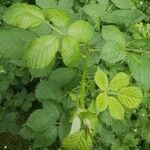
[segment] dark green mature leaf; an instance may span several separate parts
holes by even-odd
[[[150,89],[150,60],[145,57],[135,54],[129,54],[127,59],[130,70],[132,74],[136,81],[140,83],[144,88],[149,89]]]
[[[83,7],[83,11],[90,16],[93,17],[97,18],[103,16],[105,13],[105,7],[99,4],[88,4]]]
[[[39,109],[35,111],[29,116],[29,117],[26,123],[24,124],[31,128],[35,131],[37,132],[39,131],[43,131],[49,128],[52,122],[54,123],[50,115],[46,113],[43,109]]]
[[[58,6],[63,9],[70,9],[73,5],[75,0],[59,0],[59,2]]]
[[[132,8],[134,5],[135,4],[131,1],[133,0],[111,0],[118,8],[125,9]]]
[[[7,24],[19,27],[24,29],[28,28],[32,28],[37,26],[44,22],[45,18],[45,17],[41,9],[36,6],[32,5],[29,5],[25,3],[16,3],[11,6],[4,12],[3,17],[4,20]]]
[[[36,90],[36,96],[38,99],[38,100],[42,102],[46,100],[55,100],[59,102],[62,100],[62,92],[60,88],[57,84],[57,83],[45,81],[41,81]]]
[[[57,8],[57,1],[55,0],[36,0],[36,4],[40,7],[44,9],[47,8]]]
[[[137,9],[132,9],[130,10],[115,10],[111,13],[109,13],[103,16],[102,21],[105,22],[109,23],[122,24],[127,24],[139,22],[143,20],[146,16],[143,12]]]
[[[113,40],[120,44],[120,45],[125,46],[126,42],[125,36],[124,35],[116,26],[110,25],[108,26],[103,26],[102,31],[102,36],[104,40],[108,41],[109,40]]]
[[[57,85],[61,86],[62,87],[72,82],[77,75],[77,72],[74,70],[70,68],[65,67],[63,68],[59,68],[55,70],[53,70],[51,74],[49,76],[49,81],[51,81],[57,83]]]
[[[64,38],[62,42],[62,46],[61,53],[63,60],[63,61],[65,64],[66,65],[69,67],[76,67],[80,62],[81,54],[79,44],[76,40],[77,39],[75,39],[71,36],[68,36],[64,37]]]
[[[121,45],[114,41],[108,41],[104,46],[101,52],[101,55],[100,55],[103,60],[109,62],[109,63],[113,63],[118,62],[124,59],[125,59],[126,55],[127,54],[125,50]]]
[[[47,147],[53,144],[55,141],[57,137],[57,127],[54,125],[50,125],[50,127],[46,130],[42,132],[35,133],[35,142],[34,143],[35,147]]]
[[[44,101],[43,104],[43,108],[46,113],[49,114],[49,115],[53,121],[55,121],[60,117],[60,113],[58,103],[57,105],[54,101],[46,100],[48,101]]]
[[[24,62],[26,66],[27,64],[27,66],[32,68],[37,69],[43,68],[49,65],[53,60],[54,59],[59,47],[59,40],[56,36],[52,35],[48,35],[50,36],[46,36],[40,37],[38,38],[33,41],[31,46],[26,52],[24,55]]]
[[[5,30],[7,29],[0,30],[0,52],[4,57],[18,60],[22,58],[21,57],[26,49],[31,45],[32,39],[33,41],[36,37],[36,35],[32,32],[21,29],[13,28],[8,28],[10,29]]]

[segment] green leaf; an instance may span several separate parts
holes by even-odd
[[[105,22],[110,23],[121,24],[125,24],[136,23],[142,21],[146,16],[143,12],[137,9],[132,9],[128,10],[114,10],[113,12],[109,13],[104,16],[103,15],[102,21]]]
[[[103,26],[102,31],[102,36],[104,40],[108,41],[109,40],[113,40],[123,46],[125,46],[126,42],[125,36],[123,34],[118,28],[118,27],[111,25],[107,26]]]
[[[109,97],[108,100],[108,108],[111,116],[115,119],[122,120],[124,117],[124,110],[123,106],[119,103],[117,99],[113,97]]]
[[[94,28],[87,22],[83,20],[77,20],[76,22],[72,23],[68,30],[69,35],[73,36],[77,41],[82,42],[88,42],[93,38],[94,34]]]
[[[109,87],[110,89],[116,91],[120,90],[120,89],[128,86],[129,84],[129,79],[128,75],[122,72],[118,73],[111,81]]]
[[[36,4],[40,7],[44,9],[49,8],[57,8],[57,1],[55,0],[36,0]]]
[[[73,37],[69,36],[65,36],[62,42],[62,46],[61,53],[63,59],[63,63],[64,62],[66,66],[71,67],[75,67],[79,64],[81,56],[80,48],[78,43]]]
[[[103,47],[101,51],[101,55],[100,55],[103,60],[110,63],[115,63],[120,61],[124,59],[125,59],[126,55],[127,54],[125,50],[121,45],[114,41],[110,41],[106,43]]]
[[[140,83],[144,88],[149,89],[150,89],[150,60],[145,58],[145,57],[139,55],[133,54],[129,54],[127,60],[129,67],[130,70],[132,74],[136,81]]]
[[[57,120],[60,116],[59,105],[55,103],[55,102],[51,100],[46,100],[48,101],[44,101],[43,104],[43,110],[50,116],[53,121],[57,121]]]
[[[90,136],[88,134],[84,134],[86,133],[82,130],[80,131],[75,133],[71,135],[68,135],[63,141],[62,146],[67,150],[78,150],[76,149],[81,150],[89,150],[89,149],[91,146],[91,141],[92,143]]]
[[[74,69],[69,68],[65,67],[61,68],[59,68],[52,71],[52,72],[49,76],[49,81],[57,83],[57,85],[61,86],[62,87],[71,83],[75,78],[78,74],[77,73]]]
[[[98,114],[101,112],[106,110],[108,105],[108,95],[107,97],[106,93],[102,93],[98,95],[95,102],[96,107],[97,111],[97,115]]]
[[[107,8],[107,6],[109,2],[109,0],[97,0],[98,3],[106,8]]]
[[[30,74],[31,72],[32,78],[42,77],[45,77],[49,75],[53,68],[53,66],[55,62],[56,61],[52,61],[49,65],[45,67],[40,69],[36,69],[30,68],[29,70]]]
[[[40,37],[38,38],[33,41],[31,46],[30,49],[27,50],[24,55],[24,61],[27,66],[33,68],[38,69],[43,68],[49,65],[52,61],[54,59],[59,47],[59,39],[53,35],[48,35],[50,36],[46,36]]]
[[[0,91],[4,91],[8,89],[9,85],[9,81],[7,79],[3,79],[5,80],[0,81]]]
[[[124,9],[132,8],[134,5],[133,6],[134,2],[133,4],[132,0],[111,0],[115,5],[115,6],[119,8]]]
[[[59,8],[66,9],[70,9],[73,5],[75,0],[59,0]]]
[[[125,87],[127,88],[123,88],[119,91],[118,92],[118,98],[121,103],[126,107],[129,108],[137,108],[142,101],[143,95],[141,89],[137,87]]]
[[[3,19],[6,23],[10,25],[19,27],[24,29],[36,27],[37,26],[44,22],[45,18],[43,13],[40,8],[36,7],[38,6],[31,5],[24,3],[16,3],[11,6],[5,11],[3,15]]]
[[[98,69],[96,73],[95,74],[95,82],[99,88],[103,91],[105,91],[108,87],[108,79],[106,73],[99,69]]]
[[[47,19],[52,22],[56,25],[59,26],[63,26],[63,27],[67,25],[69,21],[69,17],[68,16],[65,12],[65,11],[57,9],[47,9],[45,12]]]
[[[70,131],[69,135],[70,134],[71,135],[79,131],[81,127],[81,121],[79,117],[77,116],[76,115],[73,119],[72,124]]]
[[[54,122],[53,121],[51,118],[51,116],[49,116],[43,109],[39,109],[35,111],[29,116],[29,117],[26,123],[24,124],[31,128],[35,131],[37,132],[38,131],[43,131],[49,128],[50,127],[50,123]]]
[[[97,4],[88,4],[83,7],[83,11],[90,16],[93,17],[97,18],[103,16],[105,13],[105,7],[101,6],[103,5]]]
[[[35,133],[35,135],[34,144],[38,147],[47,147],[53,144],[55,141],[57,137],[57,127],[56,126],[51,124],[49,128],[46,130],[42,132],[39,132]]]
[[[0,52],[3,56],[3,57],[11,59],[15,59],[17,60],[21,59],[21,57],[26,49],[30,47],[32,40],[36,38],[36,35],[32,32],[21,29],[13,28],[8,28],[10,29],[5,30],[7,29],[0,30]]]
[[[45,81],[41,81],[37,88],[36,89],[36,96],[38,99],[38,100],[42,102],[46,100],[55,100],[59,102],[62,100],[62,92],[60,88],[56,83],[52,82]]]

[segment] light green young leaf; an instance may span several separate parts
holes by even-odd
[[[77,41],[82,42],[88,42],[93,38],[94,34],[94,28],[87,22],[83,20],[77,20],[76,22],[72,23],[68,30],[69,35],[73,36]]]
[[[25,3],[16,3],[11,6],[5,11],[3,15],[3,19],[6,23],[10,25],[19,27],[24,29],[36,27],[37,26],[44,22],[45,18],[45,17],[41,9],[36,6],[27,4]]]
[[[105,91],[108,87],[108,81],[107,74],[100,69],[99,68],[95,74],[95,82],[99,88],[103,91]]]
[[[40,7],[44,9],[49,8],[57,8],[57,0],[36,0],[36,4]]]
[[[32,42],[32,44],[30,48],[30,49],[27,50],[24,55],[24,61],[27,66],[33,68],[38,69],[43,68],[49,65],[55,57],[56,54],[59,47],[59,39],[53,35],[48,35],[50,36],[45,36],[38,38]]]
[[[150,89],[150,60],[145,58],[145,57],[135,54],[129,54],[127,60],[129,67],[130,70],[132,74],[136,81],[140,83],[145,89]]]
[[[63,60],[63,61],[65,64],[66,65],[69,67],[75,67],[79,64],[81,56],[81,54],[79,44],[72,36],[65,36],[62,42],[62,46],[61,53]]]
[[[81,127],[81,121],[79,117],[77,116],[76,115],[73,119],[72,124],[70,131],[69,135],[70,134],[71,135],[79,131]]]
[[[124,9],[132,8],[134,5],[133,6],[134,2],[133,4],[132,0],[111,0],[115,5],[115,6],[119,8]]]
[[[98,114],[101,112],[106,110],[108,105],[108,95],[107,97],[106,93],[102,93],[98,95],[95,102],[96,107],[97,111],[97,115]]]
[[[142,21],[146,16],[143,12],[137,9],[132,9],[128,10],[129,9],[125,10],[114,10],[114,11],[103,16],[102,19],[103,22],[111,23],[120,24],[125,24],[136,23]]]
[[[129,79],[128,75],[122,72],[118,73],[111,81],[109,87],[111,90],[116,91],[120,90],[122,88],[127,87],[129,83]]]
[[[124,117],[124,110],[123,106],[119,103],[117,99],[113,97],[109,97],[108,100],[108,108],[111,116],[115,119],[122,120]]]
[[[126,55],[127,54],[125,50],[121,45],[114,41],[108,41],[103,47],[101,51],[101,55],[100,55],[103,60],[109,63],[115,63],[120,61],[124,59],[125,59]]]
[[[88,4],[83,7],[83,11],[90,16],[96,18],[103,16],[105,13],[105,7],[99,4]]]
[[[118,29],[119,28],[113,25],[109,25],[107,26],[103,26],[102,31],[102,36],[104,40],[108,41],[109,40],[113,40],[123,46],[127,45],[126,44],[126,40],[125,37],[122,32]]]
[[[55,24],[55,25],[64,27],[65,26],[67,25],[69,21],[69,17],[68,16],[65,12],[65,11],[57,9],[47,9],[45,12],[47,19]]]
[[[32,32],[21,29],[13,28],[11,28],[7,30],[0,30],[0,52],[3,56],[3,57],[11,59],[20,60],[25,50],[30,47],[32,40],[34,40],[37,36]]]
[[[121,103],[126,107],[129,108],[137,108],[142,101],[143,95],[141,89],[137,87],[125,87],[127,88],[123,88],[119,91],[118,92],[118,98]]]
[[[63,140],[62,147],[66,149],[67,150],[89,150],[89,149],[91,146],[92,142],[91,137],[82,130],[80,131],[75,133],[71,135],[69,135]]]

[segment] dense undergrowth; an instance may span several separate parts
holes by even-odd
[[[0,0],[0,150],[79,150],[150,150],[150,4],[149,0],[46,0]]]

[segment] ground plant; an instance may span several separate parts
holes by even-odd
[[[0,0],[0,150],[150,150],[150,0]]]

